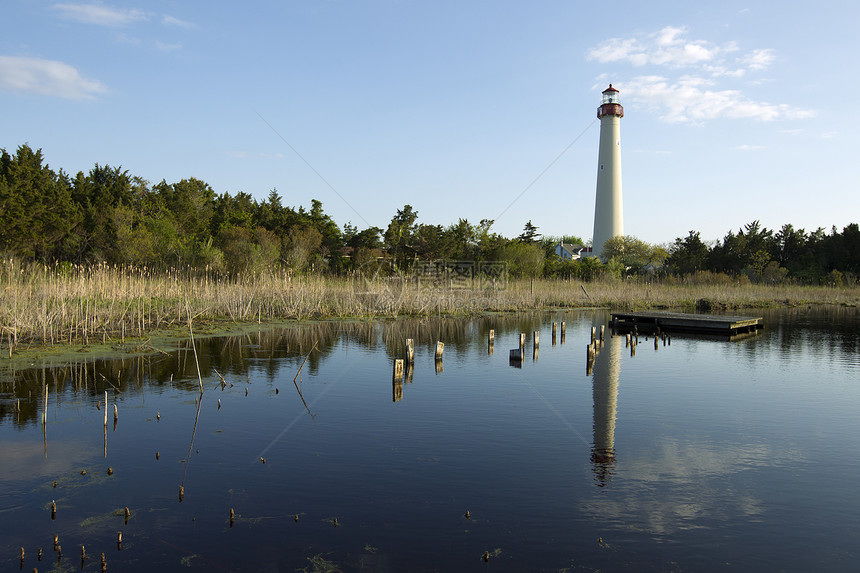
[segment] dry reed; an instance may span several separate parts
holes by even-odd
[[[692,308],[706,300],[707,308],[722,309],[809,304],[838,304],[854,306],[860,304],[860,289],[854,287],[773,286],[730,280],[717,284],[692,284],[684,281],[658,282],[625,281],[588,283],[586,289],[578,282],[562,280],[512,280],[494,285],[473,284],[441,287],[409,278],[330,277],[318,275],[295,276],[285,270],[236,277],[176,269],[164,271],[102,264],[90,266],[56,265],[22,265],[15,259],[0,260],[0,334],[9,354],[22,343],[50,344],[72,342],[120,343],[127,337],[141,338],[158,329],[186,327],[189,314],[199,322],[212,321],[253,322],[331,318],[367,318],[409,316],[458,316],[552,308],[603,307],[630,309],[663,308]]]

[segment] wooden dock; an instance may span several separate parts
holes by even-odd
[[[627,332],[635,330],[641,332],[682,332],[732,335],[742,333],[754,332],[763,326],[763,319],[758,317],[679,313],[658,311],[646,312],[620,312],[611,314],[611,323],[614,329],[623,332]]]

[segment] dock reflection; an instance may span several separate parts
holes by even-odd
[[[593,369],[593,446],[591,452],[592,468],[598,487],[606,487],[615,473],[616,460],[614,442],[621,354],[624,339],[620,336],[610,336],[594,360]]]

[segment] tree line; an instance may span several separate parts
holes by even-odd
[[[544,237],[530,220],[519,237],[506,238],[492,230],[493,220],[485,219],[474,225],[465,218],[446,226],[418,222],[418,213],[408,204],[397,210],[386,228],[372,227],[360,230],[350,222],[340,226],[324,212],[322,202],[313,199],[309,208],[285,206],[277,190],[272,190],[265,200],[257,200],[246,192],[217,194],[206,182],[195,178],[153,184],[118,167],[96,165],[87,173],[69,174],[51,169],[40,151],[23,144],[12,154],[0,149],[0,254],[30,261],[84,264],[105,263],[163,268],[183,267],[236,274],[281,267],[297,273],[320,272],[337,274],[372,268],[378,273],[381,261],[389,272],[407,272],[422,261],[447,260],[503,262],[511,276],[592,279],[602,277],[689,275],[705,271],[762,280],[797,280],[809,282],[855,281],[860,271],[860,234],[856,224],[827,234],[821,229],[810,234],[787,225],[775,234],[755,222],[711,245],[702,242],[697,231],[668,245],[652,245],[630,236],[612,238],[604,247],[602,259],[564,260],[555,254],[557,243],[586,245],[579,236]]]

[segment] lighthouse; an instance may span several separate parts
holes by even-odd
[[[624,234],[623,227],[620,120],[623,116],[623,108],[620,103],[619,91],[610,84],[608,88],[602,92],[602,103],[597,110],[597,116],[600,120],[600,132],[594,225],[592,247],[594,256],[600,256],[606,241],[612,237]]]

